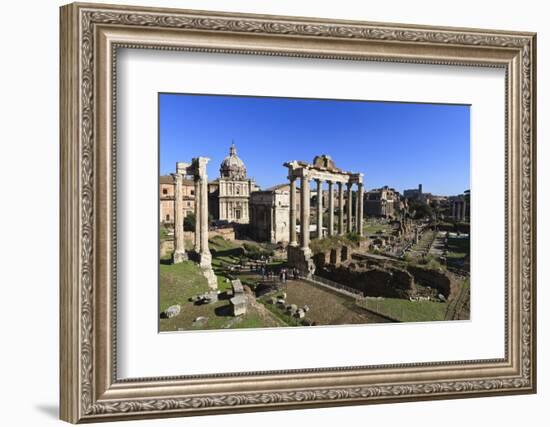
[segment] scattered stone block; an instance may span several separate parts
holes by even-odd
[[[295,314],[296,317],[300,319],[304,318],[305,316],[305,311],[302,309],[298,309],[296,313]]]
[[[208,317],[202,316],[198,316],[200,317],[195,318],[191,325],[194,327],[200,327],[205,326],[208,322]]]
[[[171,306],[164,311],[166,318],[170,318],[175,317],[179,315],[181,310],[181,306],[179,305],[175,305]]]
[[[310,309],[311,308],[307,305],[304,305],[303,308],[304,312],[308,312]]]
[[[233,294],[235,295],[244,293],[244,288],[239,278],[231,281],[232,288],[233,290]]]
[[[238,295],[237,295],[230,299],[231,305],[232,303],[233,314],[234,316],[238,316],[246,314],[247,308],[247,303],[248,301],[246,296],[242,294]]]

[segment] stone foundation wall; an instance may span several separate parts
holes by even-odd
[[[305,252],[302,248],[293,246],[288,246],[287,250],[288,258],[288,263],[290,267],[296,268],[300,271],[302,275],[309,277],[315,273],[316,267],[311,253],[308,248]]]
[[[352,263],[346,266],[338,266],[326,265],[321,269],[317,269],[316,274],[338,283],[344,284],[360,291],[366,296],[376,296],[400,298],[406,297],[415,292],[415,284],[413,276],[409,272],[395,268],[370,267],[366,269],[360,267]]]
[[[450,277],[444,272],[440,272],[436,270],[432,270],[413,266],[409,266],[407,269],[413,276],[416,282],[424,286],[429,286],[436,289],[443,295],[447,298],[451,295],[452,281]]]

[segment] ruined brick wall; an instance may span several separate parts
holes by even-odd
[[[403,298],[414,292],[415,288],[414,280],[412,275],[406,271],[394,268],[369,267],[365,269],[363,268],[353,268],[353,265],[343,266],[339,266],[325,265],[325,267],[317,270],[316,274],[338,283],[341,283],[361,291],[366,296],[379,296],[386,297]]]
[[[414,266],[409,266],[407,269],[413,276],[416,282],[424,286],[429,286],[436,289],[447,298],[448,298],[451,293],[451,280],[449,276],[444,272],[440,272],[436,270],[432,270]]]

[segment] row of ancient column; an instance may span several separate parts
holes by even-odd
[[[208,245],[208,182],[206,172],[206,164],[209,160],[205,158],[196,158],[193,164],[194,169],[195,201],[195,215],[194,250],[200,257],[200,266],[211,266],[211,255]],[[185,250],[184,227],[183,200],[183,190],[182,186],[184,174],[177,172],[173,174],[175,185],[175,213],[174,236],[174,245],[173,262],[178,263],[189,258]]]
[[[344,183],[337,182],[338,187],[339,207],[338,223],[337,234],[342,235],[348,232],[356,231],[359,235],[363,236],[363,184],[359,182],[357,188],[355,220],[355,225],[353,219],[353,183],[349,182],[345,184],[347,188],[346,209],[347,219],[345,229],[344,225]],[[300,179],[300,207],[300,247],[304,249],[309,247],[310,234],[309,230],[310,222],[310,178],[303,175]],[[296,231],[296,177],[290,177],[290,245],[294,246],[298,246]],[[316,211],[317,221],[317,227],[316,232],[317,238],[323,238],[323,180],[319,179],[315,179],[317,186],[317,207]],[[335,182],[327,180],[328,186],[328,203],[329,221],[327,235],[331,236],[335,235],[334,208],[334,186]]]
[[[451,202],[451,217],[454,219],[458,220],[462,220],[466,219],[466,201],[464,200],[460,200],[456,201],[456,200]]]

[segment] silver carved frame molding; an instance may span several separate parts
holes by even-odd
[[[343,405],[528,393],[536,391],[535,288],[536,206],[535,159],[535,34],[527,33],[359,22],[90,4],[73,4],[61,7],[60,134],[61,139],[60,270],[60,417],[72,423],[135,418],[144,418]],[[117,379],[116,370],[116,114],[116,52],[119,47],[338,59],[497,67],[506,69],[506,142],[505,278],[505,355],[503,359],[374,366],[365,366],[159,378]]]

